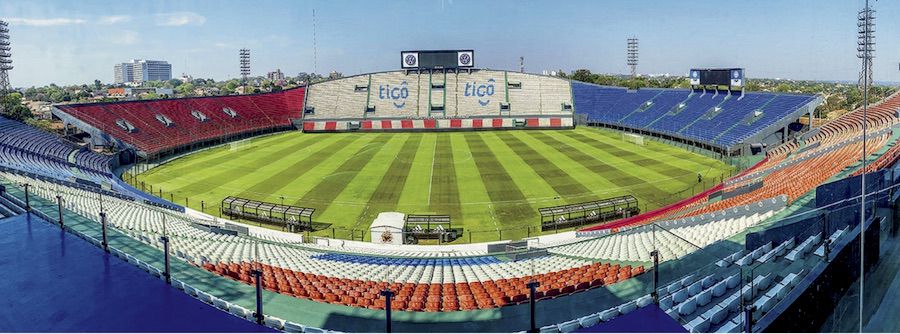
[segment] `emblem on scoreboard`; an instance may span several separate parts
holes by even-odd
[[[419,68],[419,56],[417,52],[405,52],[401,54],[401,64],[403,68]]]
[[[733,87],[739,87],[743,86],[743,78],[744,76],[743,69],[732,69],[731,71],[731,75],[732,77],[730,81],[730,85]]]
[[[690,84],[693,85],[699,85],[700,83],[700,72],[697,70],[691,70],[690,73]]]
[[[465,65],[466,65],[470,64],[471,60],[471,56],[469,54],[465,53],[462,53],[459,58],[460,64]]]
[[[487,80],[487,83],[480,84],[476,81],[466,83],[464,92],[464,96],[468,97],[471,96],[478,98],[478,103],[482,106],[486,106],[491,102],[490,98],[494,95],[495,91],[495,79],[492,78]]]
[[[457,54],[457,66],[460,67],[473,67],[474,60],[474,56],[472,51],[458,51]]]

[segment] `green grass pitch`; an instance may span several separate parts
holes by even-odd
[[[541,233],[537,208],[602,199],[627,194],[635,195],[644,212],[692,195],[703,187],[697,181],[697,173],[703,174],[707,186],[732,172],[733,168],[719,161],[650,140],[642,146],[622,141],[618,132],[582,127],[572,130],[490,131],[426,133],[363,133],[309,134],[290,132],[255,138],[237,148],[225,145],[179,158],[138,176],[138,181],[162,190],[166,199],[172,195],[180,205],[188,198],[190,207],[199,210],[203,200],[206,213],[218,214],[220,201],[227,196],[245,197],[263,201],[316,208],[314,221],[323,228],[311,234],[344,238],[370,237],[363,232],[379,212],[397,211],[409,214],[450,214],[455,227],[462,227],[465,233],[457,242],[473,242],[520,238]]]

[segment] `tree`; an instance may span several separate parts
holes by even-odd
[[[94,88],[95,90],[99,90],[102,89],[102,84],[100,80],[99,79],[95,79],[94,82]]]
[[[172,80],[168,80],[166,84],[167,88],[176,88],[183,83],[180,80],[176,79],[170,79]]]
[[[16,92],[7,94],[0,99],[0,109],[6,117],[14,120],[23,121],[23,122],[34,117],[29,108],[21,104],[22,99],[20,94]]]
[[[160,96],[155,92],[148,92],[141,95],[141,99],[146,100],[155,100],[160,98]]]
[[[176,93],[177,93],[184,96],[188,96],[193,94],[194,89],[194,85],[191,83],[185,83],[180,85],[175,89]]]
[[[579,69],[575,71],[574,71],[571,77],[572,80],[580,81],[585,82],[592,82],[592,74],[590,70],[584,69]]]
[[[229,94],[233,92],[240,84],[238,81],[233,79],[228,81],[227,82],[224,87],[224,90],[228,92]]]

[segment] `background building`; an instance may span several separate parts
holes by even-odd
[[[275,71],[267,73],[267,78],[271,81],[275,81],[284,80],[284,75],[280,69],[276,69]]]
[[[141,83],[147,81],[166,81],[172,79],[172,67],[167,61],[151,60],[141,60],[135,59],[130,62],[115,64],[114,71],[115,83]]]
[[[133,68],[132,63],[119,63],[114,66],[114,83],[123,83],[130,82],[134,81]]]

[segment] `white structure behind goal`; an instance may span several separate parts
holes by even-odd
[[[240,151],[241,150],[248,146],[249,146],[249,139],[245,139],[236,141],[230,143],[230,152]]]
[[[640,135],[627,133],[622,133],[621,136],[622,136],[622,140],[628,142],[638,145],[644,145],[644,137]]]

